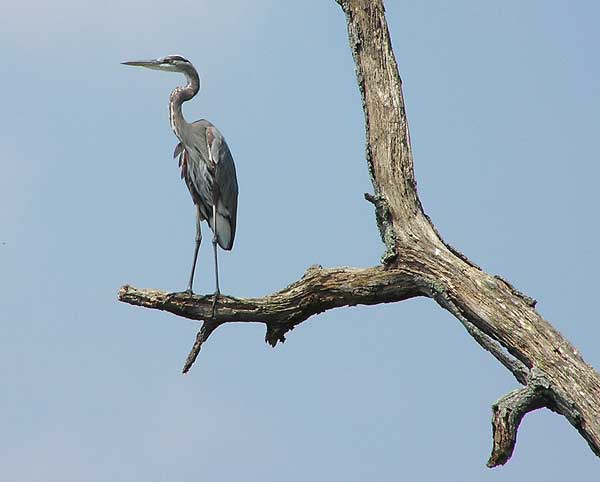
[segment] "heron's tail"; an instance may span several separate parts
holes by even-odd
[[[216,226],[217,232],[216,230],[217,241],[220,247],[225,250],[231,250],[233,246],[234,237],[234,233],[232,230],[231,222],[230,218],[217,211],[216,215],[217,219]],[[214,234],[215,232],[212,215],[208,221],[210,227]]]

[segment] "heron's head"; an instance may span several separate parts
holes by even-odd
[[[134,61],[122,62],[123,65],[136,66],[156,70],[172,72],[181,72],[186,73],[189,69],[193,67],[190,61],[179,55],[171,55],[153,60]]]

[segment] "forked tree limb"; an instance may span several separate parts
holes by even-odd
[[[487,350],[507,368],[524,387],[501,398],[493,407],[493,451],[487,466],[494,467],[508,461],[514,449],[519,424],[526,413],[537,408],[546,407],[566,417],[588,443],[594,453],[600,457],[600,376],[592,367],[586,364],[576,349],[535,310],[535,300],[523,294],[502,278],[488,274],[443,240],[421,206],[414,177],[413,160],[401,82],[391,44],[382,0],[336,0],[346,15],[349,39],[365,113],[367,163],[375,192],[364,196],[374,204],[377,224],[386,249],[380,266],[364,269],[311,267],[302,279],[277,293],[260,298],[220,297],[216,319],[211,319],[212,297],[201,297],[124,287],[119,291],[119,299],[128,303],[166,311],[185,317],[205,321],[183,370],[190,368],[203,344],[217,326],[229,322],[261,322],[267,325],[266,341],[273,345],[284,340],[286,332],[315,314],[334,308],[359,304],[374,304],[400,301],[417,296],[429,297],[457,318],[480,345]]]
[[[513,357],[497,342],[482,332],[462,316],[442,292],[438,290],[435,280],[421,278],[419,274],[400,268],[387,268],[380,266],[369,268],[339,268],[327,269],[315,264],[309,268],[301,279],[278,292],[261,298],[237,298],[221,295],[216,316],[212,318],[212,295],[206,296],[190,295],[186,293],[167,293],[156,290],[142,290],[129,286],[121,287],[118,296],[119,300],[135,305],[166,311],[182,317],[204,322],[184,366],[183,372],[187,373],[198,355],[202,346],[219,325],[229,322],[263,322],[267,327],[265,339],[272,346],[285,341],[285,334],[297,325],[314,315],[330,309],[346,306],[379,304],[401,301],[418,296],[433,297],[442,306],[455,314],[480,345],[494,356],[524,384],[529,371],[521,362]]]
[[[556,411],[547,380],[542,374],[536,373],[534,369],[532,375],[525,387],[513,391],[504,396],[493,405],[493,416],[492,420],[493,432],[493,449],[487,465],[493,467],[506,463],[511,456],[515,447],[518,427],[523,417],[529,412],[544,407]]]

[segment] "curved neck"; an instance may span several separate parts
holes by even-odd
[[[187,80],[187,85],[184,87],[178,87],[174,89],[170,96],[170,101],[169,106],[171,127],[176,136],[181,139],[181,135],[187,123],[182,112],[182,103],[191,99],[197,94],[200,88],[200,82],[198,74],[195,69],[192,67],[183,71]]]

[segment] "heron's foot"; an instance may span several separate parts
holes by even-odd
[[[187,287],[189,288],[187,289],[183,292],[189,296],[189,297],[193,297],[194,295],[194,293],[191,287]]]
[[[220,291],[218,290],[214,293],[213,297],[212,310],[212,317],[214,320],[216,312],[216,308],[217,300],[220,294]]]

